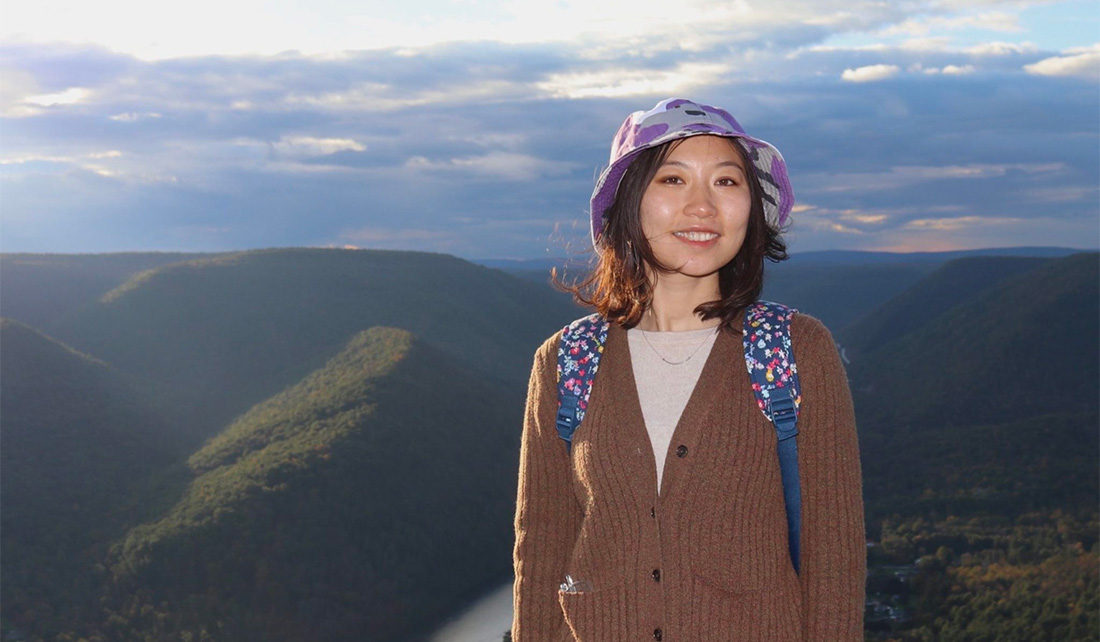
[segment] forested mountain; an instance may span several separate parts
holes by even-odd
[[[418,640],[481,592],[510,579],[513,508],[522,405],[532,355],[540,341],[581,312],[545,285],[439,254],[293,248],[207,255],[164,264],[145,256],[128,276],[112,256],[53,261],[42,275],[24,264],[23,283],[54,283],[49,294],[27,287],[4,291],[4,312],[38,311],[40,330],[7,319],[0,323],[2,554],[0,629],[3,639],[96,640],[218,639]],[[1095,639],[1100,632],[1098,557],[1099,255],[1091,251],[1067,256],[879,257],[860,267],[847,254],[769,267],[766,296],[822,318],[844,348],[860,429],[871,568],[868,637],[883,640]]]
[[[3,315],[32,326],[52,335],[55,326],[63,324],[64,320],[77,311],[96,302],[104,293],[123,283],[136,273],[162,265],[211,255],[198,253],[162,252],[120,252],[104,254],[66,254],[6,253],[0,254],[0,290],[3,294]]]
[[[525,381],[537,343],[576,314],[565,300],[546,296],[545,288],[447,255],[407,252],[290,248],[224,254],[166,265],[139,273],[55,327],[56,336],[146,382],[150,393],[175,408],[189,408],[187,429],[195,448],[246,409],[295,382],[323,364],[359,330],[378,325],[404,328],[498,382]]]
[[[0,557],[3,561],[3,613],[6,619],[17,613],[19,619],[41,622],[43,632],[58,632],[99,615],[87,603],[103,574],[101,564],[107,543],[121,535],[127,518],[140,510],[139,493],[144,492],[147,477],[170,465],[175,444],[166,443],[167,423],[107,364],[74,350],[16,321],[0,318],[0,415],[3,424],[0,433]]]
[[[1093,640],[1100,634],[1100,587],[1098,546],[1100,375],[1098,369],[1100,254],[1081,253],[1058,259],[963,259],[949,263],[844,333],[856,356],[848,369],[859,420],[871,562],[869,629],[882,639],[927,640]]]
[[[136,634],[233,640],[404,640],[428,633],[437,622],[510,570],[510,518],[515,492],[503,481],[515,474],[515,461],[504,455],[519,448],[518,432],[503,429],[521,422],[522,390],[504,389],[402,329],[374,328],[356,334],[341,353],[297,384],[249,410],[188,460],[195,477],[182,497],[159,519],[134,528],[116,544],[108,563],[113,575],[108,633],[112,639],[142,639]]]
[[[1082,253],[1059,259],[1048,259],[1030,269],[996,281],[977,292],[962,278],[947,280],[935,275],[906,294],[901,301],[919,299],[924,322],[895,337],[885,334],[883,344],[859,344],[857,355],[848,354],[856,363],[865,362],[866,368],[859,368],[853,386],[865,393],[862,420],[884,430],[918,424],[947,426],[999,422],[1053,412],[1075,413],[1096,411],[1100,374],[1100,338],[1096,331],[1100,310],[1100,268],[1095,253]],[[947,283],[960,282],[968,296],[948,295]],[[982,266],[983,272],[1012,271],[1008,264]],[[882,308],[883,316],[896,320],[902,331],[907,328],[891,309]],[[942,284],[933,295],[925,285]],[[864,327],[875,324],[872,317]],[[938,314],[925,312],[932,307]]]
[[[43,381],[63,391],[66,371],[83,377],[80,365],[57,366],[37,378],[26,375],[51,364],[49,355],[20,357],[4,338],[4,514],[28,528],[5,528],[2,622],[6,638],[54,639],[60,631],[95,639],[156,639],[165,630],[193,630],[212,622],[197,602],[231,615],[210,631],[255,625],[293,632],[314,626],[336,640],[361,624],[382,639],[427,629],[510,570],[510,542],[522,403],[533,352],[541,340],[577,314],[576,308],[537,285],[445,255],[341,250],[289,249],[214,255],[139,271],[88,306],[72,308],[51,324],[119,382],[109,393],[88,387],[38,402]],[[149,449],[102,439],[91,449],[61,433],[84,430],[115,404],[146,409],[155,419],[144,423],[118,412],[101,422],[123,436],[149,436]],[[97,500],[62,524],[48,516],[70,492]],[[99,466],[119,475],[135,495],[124,495],[84,469]],[[47,441],[60,465],[43,468],[42,449],[14,440],[24,434]],[[42,527],[74,540],[84,558],[56,548]],[[60,415],[56,440],[39,428],[52,413]],[[306,443],[333,449],[329,459],[300,452]],[[255,463],[287,479],[248,477]],[[240,589],[206,596],[206,580]],[[399,328],[388,340],[369,329],[386,324]],[[391,365],[371,360],[371,349],[390,355]],[[14,559],[26,559],[26,573],[16,573]],[[308,400],[292,397],[309,385]]]

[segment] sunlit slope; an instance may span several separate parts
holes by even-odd
[[[149,474],[169,461],[170,447],[160,439],[167,431],[159,418],[107,364],[70,348],[28,326],[9,319],[0,319],[0,379],[3,383],[0,399],[0,482],[3,607],[5,619],[20,622],[47,615],[55,625],[83,620],[91,613],[87,604],[96,581],[95,565],[104,551],[104,543],[117,535],[135,509],[136,494]]]
[[[399,329],[378,327],[355,334],[343,350],[301,381],[251,409],[189,459],[197,477],[177,505],[161,519],[134,529],[116,547],[110,564],[118,580],[112,598],[112,634],[200,632],[204,628],[218,639],[323,640],[351,639],[408,640],[509,571],[515,466],[524,390],[503,390],[447,354]]]
[[[559,297],[547,296],[546,288],[447,255],[410,252],[293,248],[251,251],[173,264],[145,272],[104,296],[100,304],[73,318],[65,330],[75,344],[147,382],[160,396],[189,413],[196,445],[254,404],[292,384],[321,366],[361,329],[378,325],[404,328],[491,379],[524,386],[534,345],[579,314]]]

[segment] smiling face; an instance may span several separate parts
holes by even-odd
[[[682,140],[669,153],[646,188],[640,204],[640,224],[657,261],[673,271],[667,277],[717,280],[717,271],[736,256],[746,236],[751,210],[751,195],[743,160],[732,146],[737,144],[733,139],[709,135],[695,135]]]

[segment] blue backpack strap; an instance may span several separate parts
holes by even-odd
[[[798,413],[801,402],[800,387],[794,355],[791,345],[790,322],[797,309],[769,301],[758,301],[747,308],[744,321],[743,342],[746,364],[758,406],[768,420],[774,424],[777,435],[777,447],[788,526],[788,541],[791,560],[796,574],[800,569],[801,499],[796,438]]]
[[[556,422],[559,436],[566,442],[567,452],[571,452],[572,435],[584,417],[592,387],[606,339],[609,323],[597,313],[575,320],[563,329],[559,345],[557,370],[559,407]]]

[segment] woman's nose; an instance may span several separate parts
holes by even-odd
[[[707,217],[712,216],[716,213],[716,209],[712,194],[706,185],[696,182],[689,192],[689,198],[685,205],[685,213],[694,216]]]

